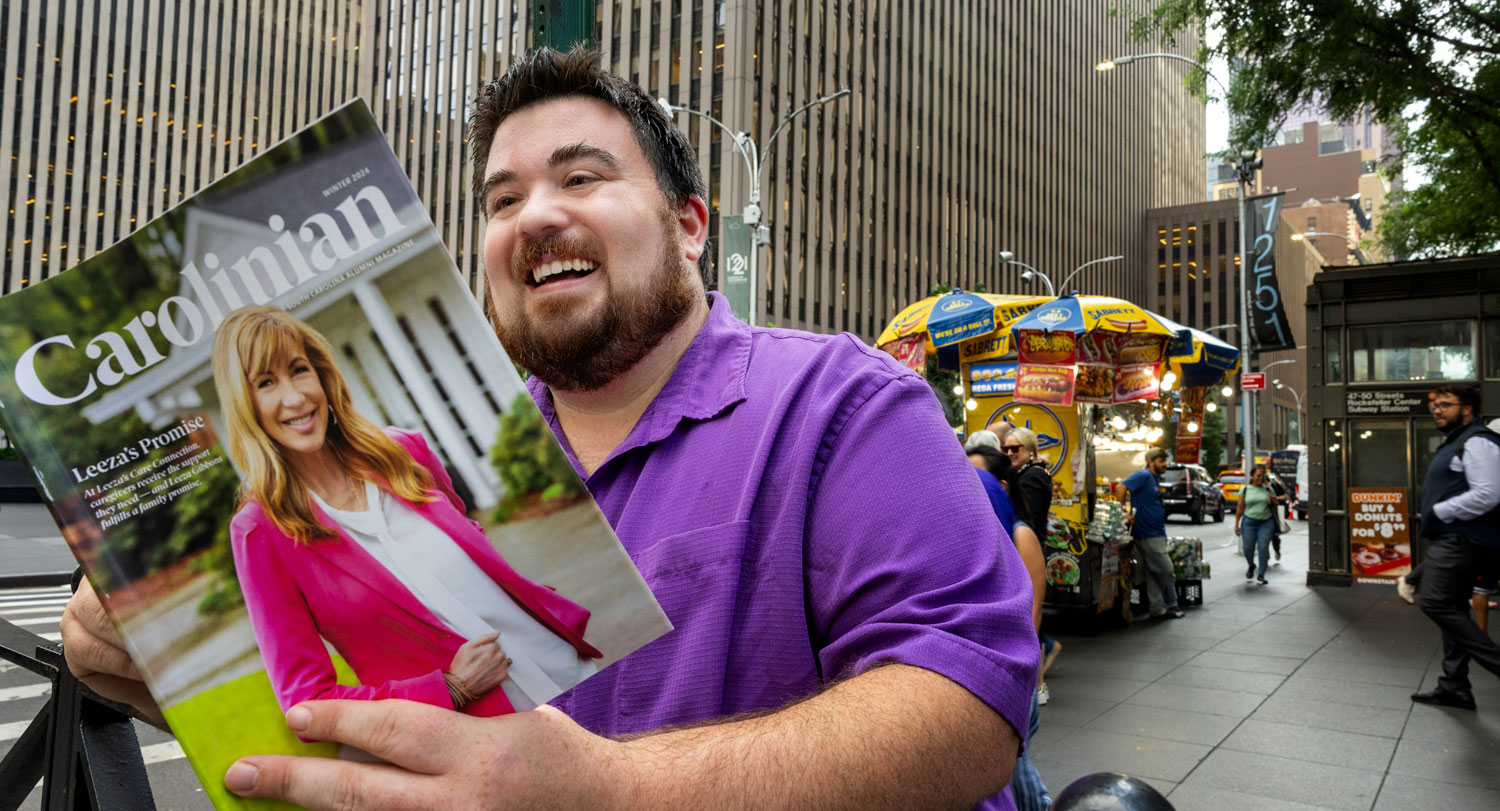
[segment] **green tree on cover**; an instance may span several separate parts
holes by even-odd
[[[1111,12],[1128,18],[1133,39],[1144,41],[1158,35],[1171,43],[1181,32],[1202,32],[1210,25],[1223,33],[1217,44],[1201,46],[1194,56],[1201,64],[1220,56],[1238,64],[1226,100],[1231,113],[1230,154],[1267,145],[1289,112],[1304,104],[1320,104],[1336,119],[1350,119],[1366,110],[1392,128],[1403,157],[1385,169],[1394,176],[1406,165],[1423,167],[1431,181],[1415,191],[1394,193],[1377,232],[1380,243],[1391,256],[1436,255],[1490,251],[1500,242],[1500,3],[1485,0],[1155,0],[1144,10],[1117,5]],[[1190,88],[1200,96],[1206,92],[1206,73],[1196,69],[1187,76]],[[1402,123],[1407,112],[1421,109],[1415,126]]]
[[[546,501],[577,498],[585,494],[584,486],[527,393],[523,392],[516,396],[507,412],[501,416],[499,435],[489,457],[505,488],[505,495],[495,511],[494,520],[501,522],[508,520],[518,509],[535,500]]]

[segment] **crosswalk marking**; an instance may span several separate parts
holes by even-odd
[[[185,754],[180,745],[176,740],[142,747],[141,750],[144,762],[148,766],[152,764],[185,758]]]
[[[26,619],[15,619],[7,618],[13,625],[20,626],[44,626],[48,625],[57,626],[60,621],[60,617],[50,616],[45,617]]]
[[[0,702],[33,698],[48,694],[52,688],[51,681],[35,684],[25,685],[17,687],[0,688]]]
[[[0,723],[0,742],[8,741],[16,739],[20,737],[31,723],[32,719],[27,720],[7,723]]]
[[[10,608],[0,609],[0,617],[8,618],[13,616],[37,614],[56,612],[58,617],[61,617],[60,609],[64,607],[65,603],[40,607],[19,608],[17,609]]]
[[[23,609],[28,606],[54,606],[59,608],[67,605],[69,601],[59,597],[37,597],[30,600],[21,600],[5,601],[5,603],[0,603],[0,609]]]
[[[11,589],[7,590],[3,596],[14,596],[16,595],[70,593],[72,588],[68,585],[60,585],[62,586],[36,587]]]

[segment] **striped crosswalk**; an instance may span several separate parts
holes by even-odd
[[[140,749],[159,807],[212,809],[188,764],[180,745],[167,735],[137,721],[137,735],[141,742]],[[0,661],[0,759],[29,726],[50,695],[51,684],[32,672],[6,661]],[[50,641],[60,641],[59,623],[71,592],[68,586],[0,589],[0,618]],[[40,809],[39,792],[34,791],[21,808]]]

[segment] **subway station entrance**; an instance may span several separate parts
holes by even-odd
[[[1309,583],[1347,585],[1357,582],[1390,582],[1423,558],[1419,521],[1421,489],[1428,465],[1442,440],[1429,411],[1429,391],[1447,382],[1479,385],[1486,422],[1500,414],[1500,253],[1472,257],[1322,270],[1308,290],[1309,418],[1308,446],[1310,490]]]

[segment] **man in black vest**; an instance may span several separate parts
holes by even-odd
[[[1492,565],[1500,552],[1500,451],[1500,435],[1487,429],[1478,417],[1481,405],[1478,387],[1449,384],[1436,389],[1431,406],[1437,428],[1446,434],[1428,469],[1422,492],[1421,534],[1426,541],[1426,555],[1416,587],[1416,604],[1441,628],[1443,644],[1443,672],[1436,689],[1411,695],[1416,702],[1474,710],[1475,704],[1468,677],[1469,659],[1500,676],[1500,646],[1477,626],[1468,609],[1476,574]],[[1415,571],[1406,584],[1414,583]]]

